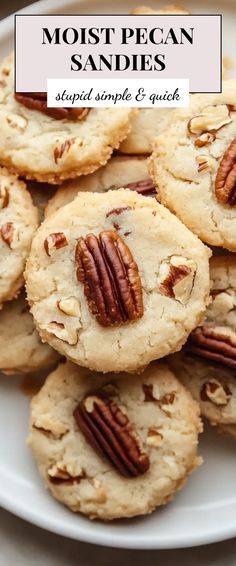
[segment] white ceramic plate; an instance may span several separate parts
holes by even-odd
[[[183,491],[177,495],[173,503],[146,518],[111,524],[91,522],[79,515],[75,515],[53,500],[45,490],[39,477],[31,455],[25,444],[27,432],[28,410],[28,400],[21,391],[19,378],[7,378],[3,376],[0,383],[0,504],[13,513],[37,525],[59,534],[83,541],[110,546],[133,548],[169,548],[193,546],[236,536],[235,443],[220,436],[212,430],[207,430],[201,441],[200,451],[204,458],[204,465],[192,475]],[[108,13],[112,11],[110,0],[80,0],[68,2],[64,0],[43,0],[22,11],[27,13]],[[224,8],[224,54],[229,55],[235,52],[235,39],[236,5],[235,1],[199,1],[195,3],[186,1],[186,5],[196,13],[221,13]],[[13,18],[10,17],[0,23],[0,50],[2,56],[11,49],[13,37]],[[128,8],[145,2],[120,0],[116,8],[117,12],[126,13]],[[145,0],[146,5],[155,5],[153,1]]]

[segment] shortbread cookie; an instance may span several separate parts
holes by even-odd
[[[154,364],[148,367],[141,376],[130,376],[126,374],[108,375],[96,374],[67,362],[61,365],[48,378],[40,391],[31,401],[30,432],[28,442],[34,454],[41,474],[47,487],[55,498],[76,512],[80,512],[94,519],[109,520],[147,514],[172,499],[176,490],[181,489],[189,473],[202,462],[197,455],[198,435],[202,430],[198,406],[187,391],[177,380],[165,365]]]
[[[205,242],[214,246],[222,246],[233,251],[236,251],[236,232],[234,228],[236,219],[236,175],[235,171],[236,155],[236,80],[228,80],[223,83],[223,94],[213,94],[195,95],[188,110],[175,110],[173,123],[168,131],[168,135],[161,135],[156,138],[155,147],[150,164],[151,173],[158,186],[162,203],[169,207],[185,224]]]
[[[13,56],[12,54],[3,61],[0,71],[1,88],[0,93],[0,124],[1,128],[0,149],[0,162],[29,179],[33,179],[55,183],[84,174],[90,173],[106,163],[112,152],[126,136],[130,130],[130,119],[135,110],[127,108],[62,109],[58,108],[54,117],[45,113],[52,110],[46,108],[46,101],[35,94],[31,96],[19,96],[16,101],[13,90]]]
[[[23,277],[25,262],[30,250],[32,238],[38,225],[38,215],[37,210],[33,205],[30,195],[26,189],[25,183],[19,180],[17,176],[9,173],[6,168],[0,167],[0,266],[0,307],[4,301],[6,301],[16,297],[24,282]]]
[[[33,323],[33,318],[29,311],[29,307],[23,293],[18,298],[9,302],[4,305],[3,309],[0,313],[0,371],[7,374],[25,373],[37,371],[48,367],[60,360],[58,353],[47,344],[42,343]]]
[[[208,264],[209,250],[173,215],[153,198],[141,196],[134,191],[120,189],[105,194],[80,192],[73,202],[65,206],[44,221],[34,239],[26,271],[27,291],[32,313],[42,338],[75,363],[99,371],[134,371],[152,361],[180,348],[193,328],[201,322],[208,296],[209,286]]]
[[[191,335],[186,346],[181,354],[170,358],[174,369],[185,385],[189,388],[195,399],[199,401],[201,405],[202,414],[209,419],[212,424],[220,425],[231,434],[236,435],[236,256],[219,256],[211,259],[210,264],[211,290],[212,301],[206,311],[206,315],[203,325],[195,330]]]
[[[153,182],[150,178],[147,165],[147,159],[140,157],[131,157],[122,156],[112,158],[108,161],[107,165],[90,175],[83,176],[77,179],[63,183],[58,189],[55,194],[50,200],[45,211],[45,218],[74,199],[79,191],[98,192],[106,192],[109,190],[117,189],[126,187],[136,191],[145,196],[157,196],[157,190]]]

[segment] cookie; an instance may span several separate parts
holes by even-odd
[[[16,175],[10,174],[6,168],[0,167],[0,272],[0,306],[6,301],[16,297],[20,289],[24,283],[23,274],[25,266],[25,262],[30,250],[32,239],[38,225],[38,217],[37,210],[33,205],[30,195],[27,191],[25,183],[19,179]]]
[[[162,15],[169,14],[191,14],[188,10],[181,6],[177,5],[171,5],[167,6],[163,6],[163,7],[159,9],[155,9],[148,7],[144,6],[140,6],[135,8],[131,11],[131,14],[138,15],[147,14],[164,14]]]
[[[236,436],[236,300],[236,258],[232,256],[221,256],[212,258],[210,262],[211,290],[212,301],[206,311],[206,315],[203,325],[195,330],[191,335],[186,346],[181,354],[170,358],[171,366],[181,380],[189,389],[196,400],[200,403],[202,415],[209,419],[211,424],[219,426],[230,434]]]
[[[236,251],[236,233],[234,228],[236,217],[235,167],[236,159],[236,80],[228,80],[223,83],[223,93],[217,94],[193,95],[189,109],[175,111],[175,117],[167,135],[161,135],[156,138],[154,150],[150,163],[150,171],[158,187],[161,201],[173,212],[196,234],[205,242],[211,245],[223,247],[233,251]]]
[[[0,314],[0,371],[8,375],[12,374],[34,372],[49,367],[58,361],[59,357],[58,353],[47,344],[43,344],[40,339],[38,333],[33,324],[33,318],[29,311],[29,307],[25,298],[24,293],[21,293],[20,297],[5,304]]]
[[[73,178],[83,174],[91,173],[106,163],[113,151],[127,135],[130,129],[130,119],[135,110],[129,108],[55,109],[53,116],[47,114],[53,110],[47,109],[46,100],[36,93],[31,96],[19,95],[16,100],[13,91],[13,56],[12,54],[3,61],[0,71],[0,122],[1,128],[0,151],[0,162],[27,178],[52,183],[57,183],[69,178]]]
[[[30,431],[28,441],[46,486],[55,498],[74,511],[82,513],[93,519],[111,520],[150,513],[158,506],[166,503],[173,498],[175,492],[183,486],[187,477],[202,461],[197,455],[198,435],[202,430],[198,406],[187,391],[177,380],[165,365],[153,364],[140,376],[122,374],[110,375],[95,374],[68,362],[59,366],[57,370],[49,375],[40,391],[31,401]],[[99,432],[95,425],[99,420]]]
[[[98,192],[106,192],[112,189],[118,189],[122,187],[128,187],[146,196],[157,195],[157,191],[152,181],[149,176],[147,165],[147,159],[140,157],[131,157],[121,156],[112,158],[108,161],[107,165],[90,175],[83,176],[76,180],[64,182],[58,189],[55,194],[50,200],[45,211],[45,216],[47,217],[54,212],[74,199],[79,191]]]
[[[27,291],[32,313],[41,337],[75,363],[99,371],[132,371],[181,348],[188,335],[201,321],[208,298],[209,286],[208,264],[209,250],[173,215],[153,198],[144,197],[126,188],[102,193],[80,192],[72,203],[65,206],[44,221],[34,239],[26,271]]]

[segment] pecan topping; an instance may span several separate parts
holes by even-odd
[[[12,246],[13,238],[15,229],[13,223],[9,222],[1,226],[1,236],[3,241],[11,248]]]
[[[59,146],[54,149],[54,160],[57,165],[58,161],[58,160],[62,158],[64,154],[68,152],[70,148],[73,144],[75,142],[75,138],[70,138],[72,139],[68,139]]]
[[[234,206],[236,203],[236,137],[226,150],[223,156],[219,166],[215,181],[215,191],[216,197],[220,203],[227,204]]]
[[[205,155],[199,155],[196,157],[196,161],[198,165],[198,172],[207,171],[211,171],[212,165],[212,163],[211,158]]]
[[[157,429],[151,428],[148,431],[148,433],[146,443],[148,446],[156,448],[160,447],[163,441],[163,436]]]
[[[127,207],[123,207],[115,208],[108,212],[106,215],[107,218],[112,215],[119,215],[128,210],[132,210],[132,207],[130,206],[125,206]]]
[[[62,299],[61,299],[57,301],[57,306],[60,311],[70,316],[79,316],[80,314],[80,309],[79,304],[76,298],[74,297],[70,297]]]
[[[76,408],[74,412],[75,419],[86,439],[97,452],[101,456],[107,458],[114,467],[124,476],[129,478],[138,476],[145,473],[149,468],[150,464],[148,456],[144,451],[141,441],[134,430],[128,418],[113,400],[105,398],[102,394],[97,393],[96,395],[87,396]]]
[[[210,327],[206,327],[198,327],[190,336],[188,344],[189,351],[202,357],[222,364],[233,369],[236,369],[236,337],[229,333],[225,332],[221,329]]]
[[[143,297],[140,277],[137,265],[127,245],[117,233],[112,231],[104,231],[97,237],[91,233],[84,238],[79,238],[76,248],[75,257],[78,264],[77,275],[78,281],[84,283],[84,293],[87,299],[89,308],[92,314],[96,317],[98,322],[103,326],[121,325],[129,321],[137,320],[143,316]]]
[[[151,178],[127,184],[124,188],[126,188],[135,191],[139,194],[143,195],[144,196],[156,197],[157,196],[157,192],[156,187],[153,182]]]
[[[0,208],[2,209],[7,207],[9,203],[9,190],[4,186],[3,185],[0,189]]]
[[[59,232],[57,233],[53,233],[48,236],[45,240],[44,243],[44,247],[47,255],[50,256],[57,250],[68,245],[68,242],[63,232]]]
[[[48,479],[49,479],[51,483],[58,484],[64,483],[69,484],[79,483],[80,481],[86,477],[84,472],[82,470],[81,474],[75,476],[68,472],[68,471],[65,467],[58,465],[54,465],[49,469],[48,470]]]
[[[89,108],[73,108],[59,107],[53,108],[47,107],[47,92],[41,93],[15,93],[15,97],[17,101],[26,107],[32,110],[36,110],[41,112],[53,118],[60,120],[64,119],[71,120],[82,120],[87,114],[89,112]]]
[[[202,134],[195,140],[194,144],[195,146],[200,148],[211,143],[215,140],[215,134],[207,132]]]
[[[202,401],[210,401],[217,405],[227,405],[232,393],[230,389],[227,385],[216,380],[210,380],[205,382],[202,387],[200,393],[200,397]]]
[[[194,134],[199,135],[206,132],[214,132],[220,129],[224,126],[232,122],[229,111],[227,105],[218,105],[216,106],[208,106],[203,110],[201,115],[195,116],[188,122],[188,129],[190,133]]]
[[[178,256],[173,256],[170,261],[164,262],[160,265],[159,276],[160,284],[159,289],[161,294],[175,299],[185,305],[189,299],[192,289],[196,272],[196,264],[191,260]]]

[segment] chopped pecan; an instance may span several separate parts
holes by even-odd
[[[202,357],[222,364],[233,369],[236,369],[236,337],[232,333],[212,327],[201,326],[194,330],[190,336],[188,343],[188,347],[189,351]]]
[[[14,225],[12,222],[5,223],[7,224],[2,225],[0,229],[2,239],[11,249],[13,240],[15,230]]]
[[[119,215],[128,210],[132,210],[132,208],[131,206],[127,206],[125,207],[121,207],[115,208],[109,211],[106,215],[107,218],[111,216],[112,215]]]
[[[232,120],[227,105],[219,105],[215,106],[208,106],[202,111],[201,115],[195,116],[189,120],[188,125],[188,129],[190,133],[194,134],[199,135],[206,132],[214,132],[233,121]]]
[[[217,380],[208,380],[202,385],[200,393],[200,397],[202,401],[210,401],[217,405],[227,405],[232,393],[230,389],[227,384],[221,383]]]
[[[87,440],[100,456],[106,457],[115,468],[125,477],[135,477],[145,473],[149,468],[150,464],[148,456],[144,451],[141,440],[134,430],[128,418],[113,400],[98,394],[85,397],[82,401],[76,408],[74,412],[74,416],[78,426]]]
[[[146,444],[151,447],[157,448],[160,447],[163,441],[163,436],[157,429],[151,428],[148,431],[147,439],[146,440]]]
[[[207,171],[211,171],[212,167],[212,165],[211,158],[205,155],[197,155],[196,157],[196,161],[198,165],[198,172]]]
[[[226,204],[233,206],[236,204],[236,137],[226,150],[223,156],[218,169],[215,181],[215,192],[217,200],[221,203]]]
[[[143,195],[144,196],[156,197],[157,196],[157,192],[156,187],[153,182],[151,178],[147,178],[149,179],[142,180],[135,182],[130,183],[124,186],[124,188],[125,188],[135,191],[139,194]]]
[[[58,300],[57,302],[57,306],[60,311],[70,316],[79,316],[80,314],[80,309],[79,304],[76,298],[74,297],[66,297],[66,298]]]
[[[143,316],[143,298],[141,281],[137,265],[127,245],[117,233],[112,231],[104,231],[97,237],[91,233],[84,238],[79,238],[76,248],[75,257],[78,264],[77,275],[78,281],[84,284],[84,293],[87,299],[89,308],[92,314],[96,317],[98,322],[103,326],[121,325],[129,321],[137,320]]]
[[[194,144],[195,146],[200,148],[211,143],[215,140],[215,134],[207,132],[202,134],[195,140]]]
[[[0,187],[0,208],[2,209],[7,207],[9,203],[9,191],[4,185]]]
[[[57,165],[58,161],[58,160],[62,158],[64,154],[68,152],[70,148],[74,143],[75,142],[75,138],[70,138],[72,139],[68,139],[59,146],[57,146],[54,150],[54,160]]]
[[[75,476],[68,472],[68,470],[64,467],[56,465],[53,465],[52,467],[48,469],[48,478],[50,482],[56,484],[60,484],[64,483],[69,484],[79,483],[82,479],[85,479],[86,475],[82,470],[81,474]]]
[[[51,108],[47,106],[47,92],[41,93],[15,93],[15,97],[17,101],[26,107],[32,110],[36,110],[41,112],[53,118],[60,120],[64,119],[71,120],[81,120],[88,114],[89,110],[88,108],[71,108],[61,107]]]
[[[68,245],[68,242],[63,232],[59,232],[57,233],[53,233],[48,236],[44,241],[44,247],[47,255],[50,256],[57,250]]]
[[[159,279],[160,283],[159,287],[160,293],[171,298],[173,298],[185,305],[189,299],[193,287],[196,270],[196,264],[192,260],[179,256],[173,256],[170,261],[165,261],[161,264],[159,272]]]
[[[77,329],[75,328],[67,328],[63,323],[56,321],[51,321],[46,328],[49,333],[52,334],[61,340],[71,345],[76,345],[78,341],[78,336]]]

